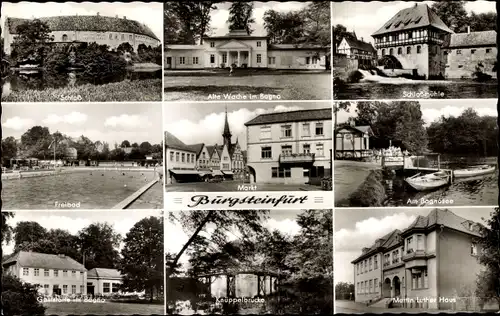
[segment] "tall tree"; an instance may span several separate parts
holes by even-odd
[[[151,217],[143,219],[136,223],[127,234],[124,240],[125,245],[121,252],[122,256],[119,269],[124,276],[122,285],[125,290],[138,291],[147,290],[150,294],[150,301],[153,301],[154,290],[160,291],[163,287],[164,279],[164,257],[163,252],[164,248],[163,227],[163,217]]]
[[[52,138],[48,128],[40,126],[34,126],[24,133],[21,137],[21,145],[22,155],[28,157],[33,157],[41,159],[46,156],[51,157],[49,146],[52,141]]]
[[[195,44],[199,41],[201,45],[203,42],[203,37],[207,35],[210,30],[211,12],[217,9],[216,5],[214,5],[220,1],[181,1],[177,2],[169,2],[164,8],[164,15],[168,17],[168,30],[166,30],[171,37],[165,39],[165,44]]]
[[[264,27],[270,39],[271,44],[298,44],[307,40],[305,32],[305,22],[303,12],[297,11],[281,12],[270,9],[265,11],[263,18],[264,22]]]
[[[85,267],[89,270],[96,267],[105,268],[117,268],[119,261],[119,254],[116,249],[118,248],[122,237],[117,233],[116,233],[111,225],[107,223],[93,223],[79,231],[78,238],[80,253],[85,254]]]
[[[2,159],[4,164],[6,163],[5,162],[12,158],[15,158],[17,155],[18,145],[14,137],[10,136],[2,140],[1,144],[2,154]]]
[[[327,48],[331,43],[331,16],[330,3],[326,1],[315,1],[309,3],[302,11],[304,16],[305,22],[305,34],[306,40],[305,42],[318,45],[322,47]]]
[[[1,212],[1,223],[0,229],[1,227],[2,234],[0,234],[0,245],[8,244],[12,241],[13,234],[14,232],[14,228],[7,222],[9,219],[14,217],[14,213],[12,212]]]
[[[435,1],[431,7],[431,8],[441,19],[450,29],[457,33],[464,32],[467,30],[468,21],[467,12],[465,9],[465,5],[466,1]]]
[[[17,35],[12,44],[12,49],[11,56],[17,63],[24,62],[29,62],[38,64],[43,66],[45,60],[50,49],[48,45],[55,38],[50,33],[50,29],[48,25],[38,19],[28,20],[22,24],[18,25],[16,29]]]
[[[493,30],[497,31],[497,13],[493,12],[481,13],[477,14],[472,11],[468,19],[470,28],[472,32],[487,31]]]
[[[355,287],[353,283],[341,282],[340,282],[335,285],[335,294],[336,300],[343,300],[350,299],[348,300],[354,299]]]
[[[229,24],[229,31],[238,30],[245,30],[249,36],[255,31],[251,28],[251,24],[255,23],[255,19],[251,16],[253,15],[254,3],[252,2],[240,1],[242,2],[233,2],[229,9],[229,17],[227,21]]]
[[[14,239],[15,243],[14,248],[16,252],[19,251],[23,244],[27,243],[31,244],[44,239],[48,231],[38,223],[34,221],[24,221],[18,222],[14,230]]]
[[[124,140],[124,142],[123,140],[120,146],[122,148],[126,148],[131,147],[130,142],[128,140]]]

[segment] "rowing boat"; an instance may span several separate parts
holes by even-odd
[[[411,177],[404,179],[408,184],[416,190],[421,191],[426,191],[436,189],[440,187],[444,186],[448,184],[448,179],[449,175],[444,172],[438,172],[433,173],[424,175],[417,174]]]
[[[464,169],[458,169],[453,171],[455,179],[456,178],[462,178],[478,176],[488,174],[494,172],[496,168],[494,166],[484,165],[480,165],[478,166],[474,166]]]

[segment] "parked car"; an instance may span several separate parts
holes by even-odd
[[[222,180],[224,179],[220,176],[214,176],[214,177],[209,179],[208,182],[212,183],[216,183],[224,181]]]

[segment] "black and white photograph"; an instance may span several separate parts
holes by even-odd
[[[2,104],[2,193],[2,210],[69,209],[160,209],[164,208],[163,195],[163,162],[161,108],[161,103],[123,104],[54,103],[37,105],[29,104]]]
[[[471,100],[372,101],[342,102],[334,102],[335,132],[334,157],[335,207],[432,206],[491,206],[498,204],[498,151],[497,100],[476,99]]]
[[[162,42],[163,26],[162,3],[126,2],[76,2],[50,3],[20,2],[16,3],[2,2],[1,11],[2,39],[1,102],[83,102],[162,101]]]
[[[275,103],[251,102],[198,103],[169,103],[164,110],[165,146],[165,187],[167,192],[267,191],[311,191],[332,190],[332,111],[331,102],[311,102]]]
[[[499,271],[498,262],[498,242],[500,215],[499,210],[488,207],[477,207],[473,208],[428,208],[422,209],[410,208],[404,209],[389,208],[372,210],[360,209],[335,209],[335,312],[349,314],[370,313],[375,314],[398,313],[464,313],[495,312],[499,310],[499,300],[497,288]]]
[[[371,1],[348,1],[332,3],[333,63],[333,100],[421,99],[452,99],[497,98],[497,22],[496,1],[442,1],[391,1],[387,2]]]
[[[164,315],[164,227],[163,212],[158,210],[136,212],[130,211],[107,211],[26,211],[2,212],[2,292],[2,312],[6,315],[116,315]]]
[[[243,100],[330,100],[332,95],[330,58],[331,52],[331,21],[329,1],[300,2],[291,1],[285,2],[236,1],[232,2],[204,1],[169,1],[164,3],[164,100],[172,101]]]
[[[292,315],[297,314],[316,315],[333,315],[333,210],[270,210],[226,211],[219,210],[201,211],[176,211],[168,213],[165,221],[166,281],[166,314],[194,315],[215,314]]]

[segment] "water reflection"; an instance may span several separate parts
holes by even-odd
[[[34,70],[23,70],[21,71],[13,72],[7,77],[3,79],[2,86],[2,97],[6,97],[10,91],[35,90],[43,90],[49,88],[56,88],[73,87],[85,84],[99,85],[126,80],[132,80],[161,79],[162,74],[161,70],[143,70],[139,71],[129,70],[119,74],[115,74],[111,76],[92,76],[86,75],[82,72],[74,71],[67,73],[59,73]]]

